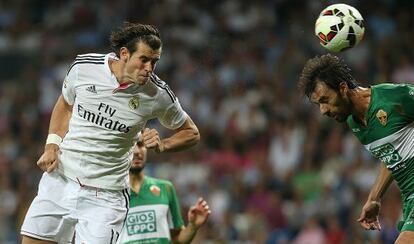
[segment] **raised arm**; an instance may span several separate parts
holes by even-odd
[[[188,214],[188,225],[178,230],[171,230],[171,234],[172,238],[174,244],[187,244],[191,243],[197,233],[198,229],[206,222],[211,212],[207,203],[203,198],[199,198],[196,204],[189,209]]]

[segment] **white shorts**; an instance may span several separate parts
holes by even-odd
[[[27,213],[21,229],[21,234],[27,236],[38,239],[52,241],[60,243],[72,243],[73,237],[76,243],[95,244],[106,243],[115,243],[121,231],[128,211],[129,203],[129,194],[128,190],[106,190],[98,188],[86,186],[65,177],[55,171],[51,173],[44,173],[39,184],[38,194],[34,199]]]

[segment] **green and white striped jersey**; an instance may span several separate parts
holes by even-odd
[[[145,176],[143,183],[138,194],[132,191],[131,192],[130,207],[123,230],[119,238],[117,243],[126,244],[158,244],[171,243],[170,229],[181,229],[184,224],[180,211],[180,208],[175,189],[172,183],[168,181]]]
[[[402,84],[380,84],[371,87],[371,100],[366,114],[367,122],[367,127],[356,122],[352,116],[348,117],[347,122],[352,131],[370,153],[376,158],[381,160],[391,172],[399,187],[402,195],[403,200],[413,197],[414,189],[414,89],[414,85]]]

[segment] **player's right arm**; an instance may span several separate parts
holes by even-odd
[[[68,130],[69,124],[70,119],[72,115],[72,108],[76,97],[75,88],[76,83],[78,75],[78,67],[73,65],[72,65],[69,70],[65,78],[62,89],[62,93],[59,97],[53,109],[50,121],[49,128],[49,134],[46,143],[44,152],[37,162],[38,167],[44,171],[50,172],[57,168],[58,164],[58,156],[59,146],[62,139],[65,135]]]
[[[68,129],[68,125],[72,114],[72,106],[70,105],[64,100],[62,94],[58,99],[55,105],[51,116],[49,128],[49,135],[56,135],[63,139]],[[58,157],[59,145],[54,143],[46,143],[44,152],[37,162],[37,164],[42,171],[50,172],[57,168],[58,164]]]
[[[387,168],[385,164],[381,162],[380,171],[373,186],[372,187],[367,200],[362,209],[360,216],[358,220],[363,228],[367,230],[380,230],[381,228],[378,217],[381,203],[380,202],[381,198],[389,187],[393,180],[391,173]]]

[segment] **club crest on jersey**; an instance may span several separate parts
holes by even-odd
[[[138,108],[139,104],[139,100],[138,96],[134,96],[130,99],[129,104],[128,102],[130,108],[134,110],[137,108]]]
[[[376,116],[381,124],[384,126],[387,124],[387,114],[384,110],[380,109],[377,113]]]
[[[161,192],[160,188],[154,185],[152,185],[151,187],[150,185],[150,190],[154,196],[159,196],[160,194],[160,190]]]

